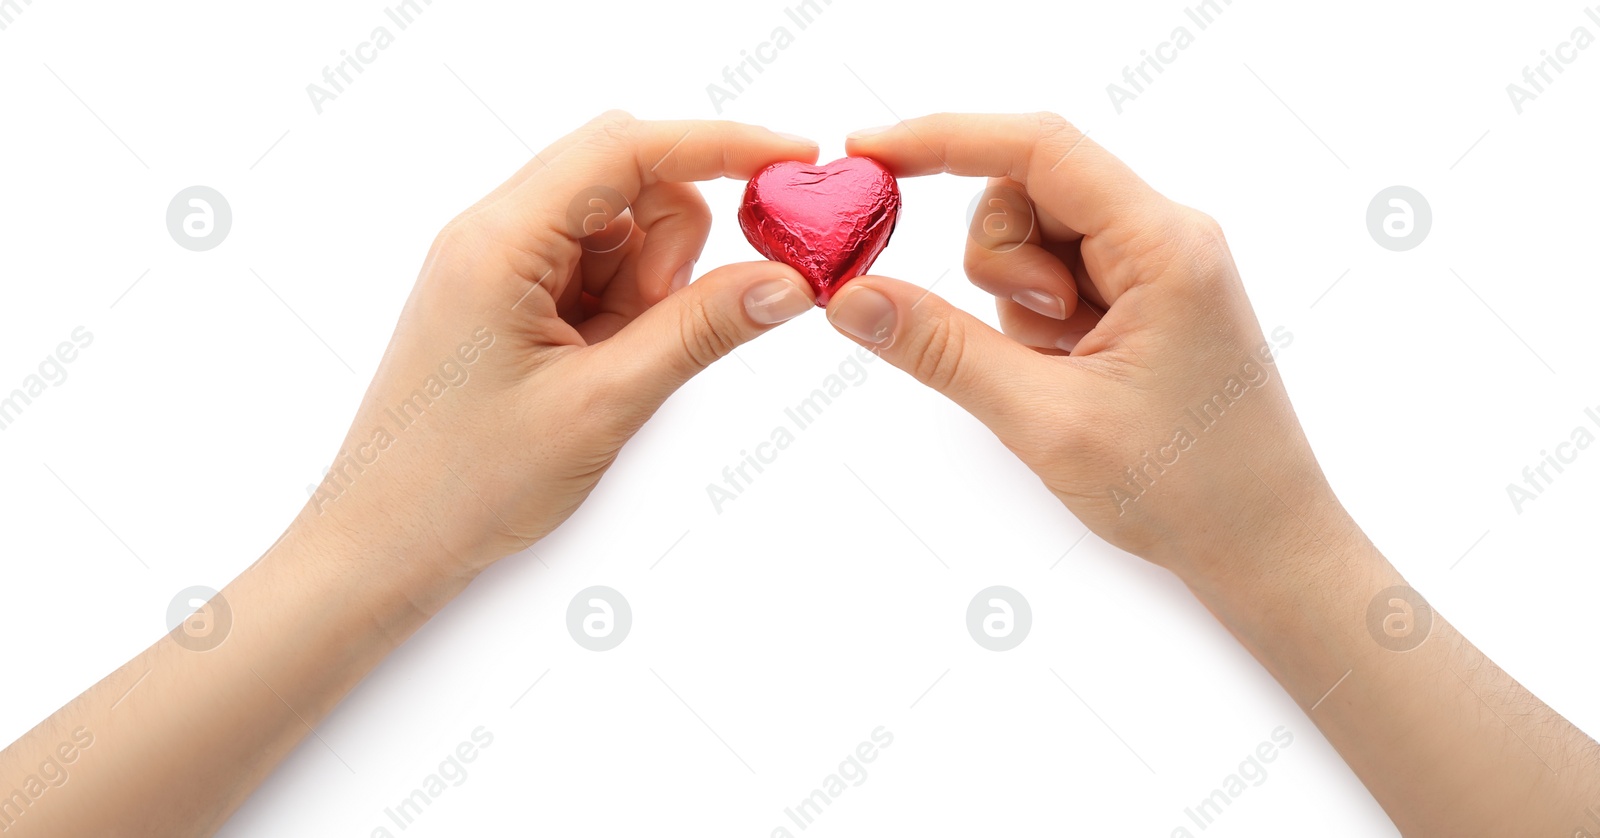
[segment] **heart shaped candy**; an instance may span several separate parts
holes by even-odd
[[[847,157],[822,166],[789,160],[763,168],[748,182],[738,217],[747,239],[766,258],[787,264],[804,276],[815,290],[817,306],[824,306],[843,283],[865,273],[888,243],[902,202],[895,178],[877,162],[865,157]]]

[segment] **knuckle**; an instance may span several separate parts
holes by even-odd
[[[970,279],[983,271],[989,251],[984,248],[974,241],[969,240],[964,250],[963,259],[963,269]]]
[[[681,201],[675,209],[684,220],[699,225],[710,225],[713,220],[713,214],[709,205],[692,185],[684,193],[685,199]]]
[[[1228,251],[1224,234],[1220,223],[1208,214],[1195,210],[1186,209],[1178,225],[1181,233],[1181,238],[1193,259],[1206,264],[1211,264],[1226,258]]]
[[[560,240],[541,230],[524,231],[513,246],[505,230],[505,222],[486,209],[478,208],[466,212],[447,223],[435,237],[425,259],[421,282],[447,296],[463,293],[481,294],[488,285],[480,279],[486,265],[525,278],[528,284],[548,285],[547,280],[570,272],[571,262],[563,253]],[[530,291],[527,286],[519,285],[517,289],[518,299]]]
[[[1203,295],[1214,295],[1233,278],[1232,259],[1222,227],[1215,218],[1203,212],[1186,207],[1179,207],[1176,215],[1169,226],[1169,240],[1175,249],[1173,253],[1174,261],[1187,267],[1189,282],[1185,284],[1192,290]]]
[[[1083,136],[1075,126],[1063,117],[1053,112],[1040,111],[1030,115],[1035,123],[1033,142],[1029,145],[1024,170],[1032,170],[1035,165],[1049,165],[1061,159],[1081,142]]]
[[[685,300],[686,312],[680,320],[680,336],[684,357],[688,358],[694,369],[702,369],[731,353],[740,342],[738,327],[723,316],[713,311],[700,300]]]
[[[597,126],[612,125],[626,125],[636,121],[630,112],[619,109],[609,109],[596,116],[590,123]]]
[[[1224,238],[1223,230],[1219,222],[1213,217],[1199,210],[1187,209],[1185,215],[1185,225],[1191,237],[1200,243],[1211,245],[1220,244]]]
[[[914,359],[911,370],[914,377],[933,389],[943,391],[955,384],[961,377],[966,334],[962,322],[950,316],[934,320],[913,351]]]
[[[1040,111],[1032,115],[1037,124],[1037,140],[1051,140],[1066,136],[1076,136],[1077,130],[1073,124],[1057,113],[1045,111]]]
[[[632,123],[612,122],[601,125],[597,137],[598,141],[605,145],[613,147],[626,147],[632,144],[634,136]]]
[[[436,236],[430,248],[430,260],[434,258],[460,258],[479,253],[485,248],[489,237],[477,211],[468,211],[446,223]]]
[[[586,133],[585,142],[603,147],[622,147],[628,145],[633,139],[637,121],[627,112],[619,110],[609,110],[592,120]]]

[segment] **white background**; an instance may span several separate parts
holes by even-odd
[[[1505,490],[1600,404],[1594,249],[1599,48],[1589,48],[1518,116],[1505,88],[1582,24],[1600,35],[1579,4],[1234,3],[1119,116],[1105,88],[1187,20],[1180,2],[985,4],[969,9],[835,0],[802,32],[775,1],[723,5],[436,2],[319,116],[304,89],[385,20],[382,3],[31,3],[0,31],[0,391],[10,392],[78,325],[95,341],[0,438],[4,675],[0,740],[10,741],[160,635],[172,595],[193,584],[220,588],[271,544],[331,459],[435,231],[544,145],[607,107],[655,118],[717,117],[705,88],[784,25],[795,39],[721,115],[817,138],[832,160],[848,131],[938,110],[1060,111],[1163,191],[1222,220],[1264,327],[1294,333],[1279,361],[1304,424],[1342,498],[1412,584],[1492,657],[1583,729],[1600,731],[1593,660],[1597,453],[1586,453],[1518,515]],[[1090,536],[978,423],[880,360],[720,515],[705,493],[854,350],[815,312],[749,346],[687,386],[637,438],[580,513],[542,544],[495,567],[361,685],[222,830],[225,835],[365,836],[478,725],[494,735],[465,782],[441,795],[406,834],[766,834],[878,725],[895,740],[808,834],[1167,834],[1279,725],[1295,740],[1206,835],[1392,835],[1394,828],[1300,710],[1171,576]],[[992,304],[960,275],[966,208],[979,184],[947,177],[903,182],[905,213],[875,271],[924,283],[992,321]],[[614,586],[633,604],[634,631],[614,652],[586,652],[565,631],[567,601],[588,585]],[[965,632],[967,601],[994,584],[1016,587],[1033,605],[1033,633],[1013,652],[985,652]],[[217,188],[234,209],[231,236],[209,253],[180,250],[164,228],[168,200],[193,183]],[[1365,228],[1368,200],[1393,183],[1418,188],[1433,207],[1432,235],[1409,253],[1380,249]],[[733,222],[741,183],[705,186],[718,220],[700,267],[756,258]]]

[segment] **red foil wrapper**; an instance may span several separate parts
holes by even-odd
[[[896,180],[882,165],[866,157],[848,157],[823,165],[791,161],[776,163],[761,170],[748,182],[738,216],[746,238],[766,258],[789,265],[806,278],[815,291],[817,306],[824,306],[844,283],[866,272],[890,240],[902,202]]]

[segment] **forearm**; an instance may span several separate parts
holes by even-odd
[[[1339,752],[1406,836],[1570,835],[1587,821],[1584,808],[1600,801],[1600,748],[1499,668],[1435,612],[1425,629],[1419,611],[1407,617],[1395,598],[1421,602],[1413,593],[1380,593],[1406,582],[1340,509],[1317,517],[1292,521],[1299,534],[1275,540],[1274,552],[1240,564],[1250,569],[1229,579],[1189,580],[1194,592],[1284,686]],[[1383,617],[1399,613],[1391,622],[1385,634]]]
[[[214,832],[263,779],[360,679],[463,585],[426,577],[421,562],[405,561],[382,548],[357,550],[351,541],[297,524],[273,549],[223,590],[233,621],[224,641],[213,649],[198,651],[183,647],[170,634],[62,708],[0,754],[0,795],[27,789],[30,777],[59,774],[45,765],[55,761],[67,779],[40,777],[26,806],[18,799],[0,817],[6,835],[208,835]],[[70,763],[57,750],[76,738]],[[341,759],[330,747],[328,759]]]

